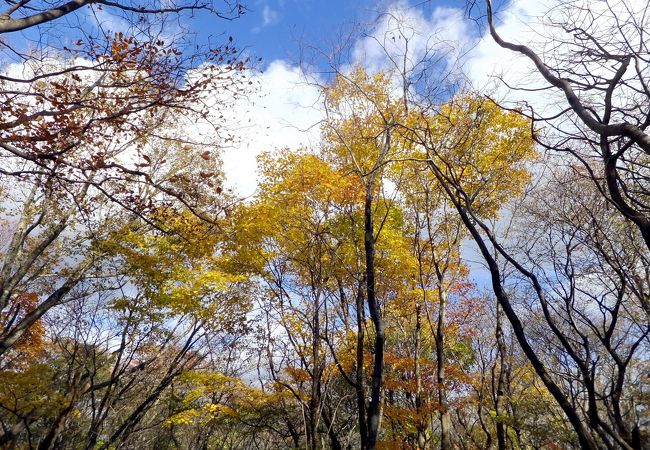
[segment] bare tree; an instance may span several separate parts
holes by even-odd
[[[650,248],[650,216],[648,166],[650,151],[650,136],[647,131],[650,121],[650,52],[647,29],[650,24],[650,10],[647,3],[630,1],[614,2],[606,0],[587,2],[580,0],[562,1],[548,11],[541,24],[548,32],[543,54],[526,45],[510,42],[498,33],[491,0],[487,0],[487,18],[491,36],[499,46],[527,57],[551,89],[558,91],[566,101],[559,114],[549,117],[530,111],[534,129],[547,128],[544,134],[536,133],[537,141],[546,148],[570,154],[582,163],[602,193],[622,215],[633,222],[640,230],[647,247]]]

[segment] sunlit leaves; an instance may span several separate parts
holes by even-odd
[[[529,120],[516,112],[504,111],[488,99],[464,96],[453,100],[441,106],[439,113],[428,117],[413,125],[420,147],[420,156],[429,158],[448,184],[457,184],[463,188],[462,202],[470,206],[480,215],[486,218],[497,218],[499,211],[509,199],[522,194],[530,179],[530,165],[538,156],[531,135],[531,126]]]

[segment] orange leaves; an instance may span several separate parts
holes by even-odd
[[[39,319],[28,329],[14,346],[11,353],[14,355],[13,362],[9,365],[24,368],[33,363],[35,358],[42,354],[45,344],[44,340],[45,330],[43,323]],[[4,313],[0,315],[0,322],[4,327],[7,322],[15,323],[19,321],[34,310],[38,305],[38,294],[31,292],[21,292],[11,299],[9,304]]]
[[[205,151],[205,141],[188,145],[195,159],[201,159],[198,171],[186,176],[197,164],[192,157],[181,158],[180,151],[164,165],[162,154],[199,138],[188,136],[185,123],[202,123],[219,129],[219,141],[209,142],[212,146],[233,138],[222,126],[223,114],[219,117],[219,109],[231,104],[245,86],[243,63],[229,66],[205,63],[212,53],[228,54],[228,60],[237,60],[237,51],[229,41],[226,48],[184,54],[169,41],[141,39],[121,32],[110,36],[80,38],[66,53],[66,59],[46,59],[30,68],[35,73],[26,75],[25,82],[6,86],[0,97],[0,111],[5,119],[0,127],[4,140],[13,150],[4,149],[2,155],[18,161],[16,165],[28,176],[43,172],[62,181],[62,185],[80,185],[90,180],[107,196],[128,209],[142,213],[149,207],[148,201],[162,202],[170,197],[181,198],[186,205],[201,194],[221,191],[220,181],[205,174],[218,171],[219,160],[216,152]],[[228,92],[208,107],[204,97],[216,91]],[[148,195],[149,200],[139,204],[142,195]],[[162,190],[164,195],[154,194]]]
[[[115,36],[111,43],[111,57],[116,61],[123,61],[126,57],[129,49],[133,43],[133,37],[125,38],[122,32],[120,32],[115,34]],[[139,50],[134,49],[133,52],[139,53]]]

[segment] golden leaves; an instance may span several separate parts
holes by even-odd
[[[531,134],[530,121],[516,112],[504,111],[497,105],[485,98],[465,96],[461,96],[443,105],[437,115],[429,117],[417,127],[426,131],[427,138],[422,143],[426,149],[428,157],[451,183],[463,190],[465,201],[471,202],[472,209],[485,218],[497,218],[499,211],[508,200],[522,194],[530,179],[529,165],[538,157]]]

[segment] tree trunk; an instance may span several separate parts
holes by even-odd
[[[435,339],[437,362],[437,370],[436,374],[437,378],[438,395],[439,409],[439,418],[441,430],[441,450],[451,450],[452,446],[451,441],[451,421],[446,392],[446,384],[444,345],[444,327],[446,319],[447,294],[444,287],[440,284],[444,281],[439,277],[439,311]]]
[[[422,379],[420,358],[421,346],[421,320],[422,306],[417,304],[416,309],[415,345],[414,358],[414,370],[416,387],[415,400],[415,404],[417,416],[416,428],[417,430],[417,448],[420,450],[425,450],[427,441],[426,432],[427,426],[426,421],[423,420],[424,414],[422,414],[423,398]]]
[[[366,195],[364,213],[365,223],[364,244],[366,264],[366,292],[369,311],[375,330],[374,355],[371,391],[371,399],[368,411],[368,450],[374,450],[379,436],[380,424],[384,360],[385,330],[385,323],[381,317],[375,293],[375,270],[374,266],[375,244],[373,224],[372,199],[372,184],[366,188]]]
[[[495,403],[496,421],[497,440],[498,444],[498,450],[506,450],[506,432],[505,425],[502,420],[503,414],[504,386],[505,381],[506,361],[506,351],[502,325],[502,316],[501,309],[497,303],[496,308],[496,338],[499,356],[499,370],[496,389]]]
[[[342,446],[334,429],[333,423],[326,409],[323,412],[323,422],[327,429],[327,433],[330,439],[330,446],[331,450],[342,450]]]
[[[582,448],[590,450],[595,450],[599,448],[577,411],[564,394],[561,389],[553,380],[545,365],[540,359],[530,343],[520,319],[513,307],[502,283],[500,270],[485,241],[479,232],[474,221],[474,217],[470,218],[467,211],[456,199],[449,187],[430,164],[439,181],[441,181],[449,197],[455,204],[456,208],[487,264],[491,277],[492,288],[497,299],[512,327],[513,332],[519,344],[535,371],[567,417],[578,437],[579,442]]]
[[[360,450],[366,450],[368,441],[367,420],[364,380],[364,351],[365,329],[365,317],[363,299],[363,282],[359,282],[356,303],[357,333],[356,364],[356,391],[358,415],[360,442]]]
[[[318,431],[321,402],[321,378],[322,374],[320,350],[320,317],[319,298],[315,294],[315,308],[312,327],[313,331],[312,340],[313,376],[311,390],[311,395],[309,405],[309,430],[308,434],[309,440],[309,448],[312,450],[318,450],[319,446]]]

